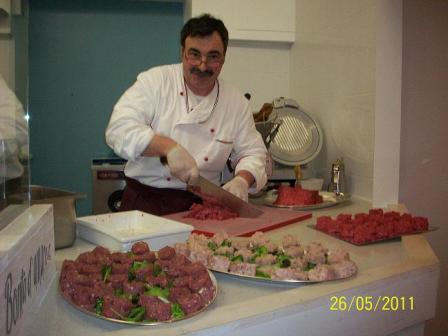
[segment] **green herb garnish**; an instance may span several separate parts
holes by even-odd
[[[157,286],[153,286],[155,287],[151,287],[148,291],[147,289],[144,294],[152,296],[161,297],[167,299],[169,295],[169,289],[167,288],[162,288]]]
[[[256,257],[264,255],[268,253],[268,251],[267,247],[263,246],[260,246],[258,247],[253,251]]]
[[[232,257],[229,259],[233,262],[243,262],[244,260],[242,255],[236,255]]]
[[[176,320],[184,317],[185,315],[184,311],[181,308],[179,304],[175,303],[171,304],[171,316]]]
[[[270,279],[271,277],[270,275],[258,269],[257,268],[255,276],[259,277],[266,278]]]
[[[106,282],[108,279],[112,271],[112,266],[110,265],[104,265],[101,270],[103,282]]]
[[[136,277],[136,271],[144,267],[146,267],[150,264],[148,261],[144,260],[145,261],[134,261],[131,266],[129,270],[128,276],[128,280],[131,281],[135,279]]]
[[[95,310],[96,314],[101,315],[102,315],[102,313],[104,301],[103,297],[98,297],[96,300],[95,306]]]
[[[232,245],[231,241],[227,239],[224,239],[220,246],[224,246],[231,247]]]
[[[215,242],[210,241],[207,245],[209,249],[212,249],[210,250],[215,251],[217,248],[217,244]]]
[[[154,267],[152,271],[153,276],[157,276],[163,273],[163,271],[162,267],[158,264],[154,264]]]
[[[312,263],[313,262],[308,262],[306,268],[305,266],[304,271],[308,271],[311,270],[316,267],[316,264]]]
[[[135,322],[142,322],[145,316],[145,308],[141,306],[139,306],[131,309],[130,313],[128,315],[125,319],[126,321]]]
[[[276,266],[280,267],[281,268],[287,268],[291,266],[291,263],[290,256],[283,254],[277,256],[277,261]]]

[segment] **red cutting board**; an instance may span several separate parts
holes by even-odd
[[[313,217],[310,212],[296,211],[263,206],[258,206],[263,212],[263,214],[255,218],[241,218],[243,217],[228,219],[223,221],[213,220],[201,220],[190,218],[183,218],[189,211],[177,213],[164,216],[166,218],[192,225],[195,228],[193,232],[203,234],[207,236],[212,236],[216,233],[225,231],[230,236],[250,236],[257,231],[266,231],[271,230],[303,220]]]

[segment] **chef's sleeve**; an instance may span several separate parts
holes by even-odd
[[[114,107],[109,123],[106,130],[106,142],[114,151],[117,155],[128,160],[134,160],[138,158],[152,140],[155,134],[153,130],[150,126],[154,113],[155,107],[156,88],[151,85],[151,81],[147,80],[141,73],[137,78],[137,81],[123,94]]]
[[[243,109],[241,124],[240,122],[235,139],[233,152],[231,158],[232,162],[236,162],[235,171],[235,175],[237,175],[239,171],[244,170],[248,171],[255,177],[255,183],[249,190],[250,194],[257,192],[264,187],[267,181],[266,168],[266,160],[267,150],[260,134],[256,129],[252,114],[249,107],[248,102]]]

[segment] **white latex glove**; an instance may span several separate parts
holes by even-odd
[[[185,148],[178,144],[168,152],[166,157],[169,169],[171,174],[187,184],[192,184],[197,180],[199,175],[199,171],[196,162],[192,156],[188,152]]]
[[[240,176],[236,176],[231,180],[224,185],[223,188],[224,189],[245,201],[248,202],[248,190],[249,186],[247,182],[244,178]]]

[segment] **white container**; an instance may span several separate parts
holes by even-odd
[[[176,243],[184,243],[193,229],[193,226],[153,215],[139,211],[126,211],[92,216],[80,217],[77,218],[77,224],[78,236],[92,243],[106,247],[113,251],[129,251],[134,243],[138,241],[142,241],[147,242],[151,250],[158,250],[166,246],[172,246]]]

